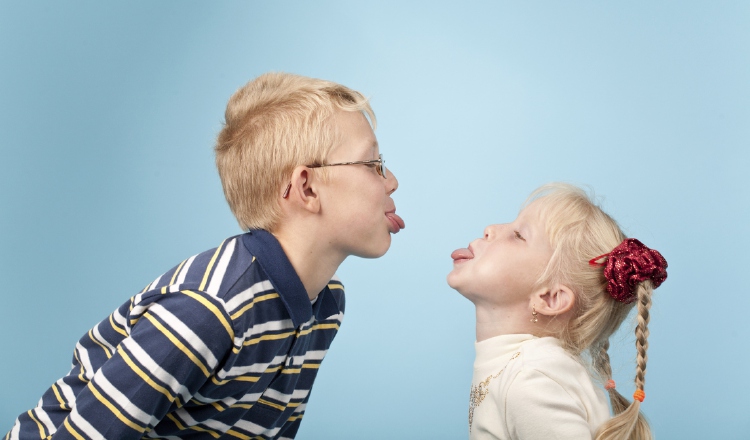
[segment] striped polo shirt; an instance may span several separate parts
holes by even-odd
[[[256,230],[225,240],[219,247],[189,258],[158,278],[83,336],[75,347],[72,367],[69,373],[51,386],[34,409],[20,415],[6,439],[43,439],[55,434],[55,439],[134,439],[139,438],[204,439],[217,438],[262,439],[293,438],[298,430],[319,367],[343,319],[345,300],[343,286],[334,278],[311,303],[300,279],[275,238],[266,231]]]

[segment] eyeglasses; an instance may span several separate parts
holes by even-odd
[[[380,176],[387,179],[387,171],[385,166],[385,162],[382,154],[379,154],[379,159],[372,160],[360,161],[337,163],[328,164],[310,165],[305,165],[309,168],[319,168],[324,167],[345,165],[366,164],[364,165],[373,164],[379,164],[376,170]]]
[[[376,164],[380,165],[375,169],[379,175],[385,179],[387,179],[387,170],[385,166],[385,162],[382,154],[379,154],[379,158],[374,160],[358,161],[337,163],[327,164],[320,164],[306,165],[306,167],[311,168],[319,168],[332,166],[349,165],[363,164],[365,165]],[[285,189],[282,195],[282,198],[287,198],[288,195],[291,188],[291,181]]]

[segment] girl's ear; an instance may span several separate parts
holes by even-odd
[[[556,284],[549,288],[540,290],[532,296],[532,305],[538,313],[548,316],[555,316],[564,314],[573,309],[575,302],[575,296],[573,290],[562,284]]]

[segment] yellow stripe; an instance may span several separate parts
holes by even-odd
[[[265,335],[245,341],[243,344],[243,346],[255,345],[262,341],[273,340],[283,339],[293,335],[295,333],[293,332],[288,332],[284,333],[276,334]]]
[[[340,328],[339,324],[333,323],[329,324],[317,324],[307,329],[300,332],[299,331],[299,336],[303,336],[308,334],[312,332],[312,331],[319,330],[334,329],[338,330]]]
[[[311,369],[319,369],[319,368],[321,364],[319,363],[312,363],[308,364],[306,363],[302,365],[302,368]]]
[[[225,409],[217,402],[212,402],[211,405],[215,407],[218,411],[222,411]]]
[[[212,303],[207,299],[201,295],[194,292],[187,290],[181,292],[199,302],[210,311],[214,314],[224,327],[226,331],[232,340],[234,339],[234,333],[233,329],[229,323],[225,320],[223,315],[219,309]]]
[[[111,358],[111,353],[108,347],[107,347],[101,343],[97,340],[95,338],[93,334],[93,329],[89,330],[88,334],[91,340],[98,345],[103,349],[108,359]]]
[[[146,427],[137,424],[126,417],[108,400],[100,393],[91,382],[88,387],[97,399],[103,404],[121,421],[129,427],[141,433],[145,431]]]
[[[179,265],[176,270],[169,284],[174,284],[178,274],[183,266],[187,260],[183,260]]]
[[[211,378],[212,382],[217,385],[223,385],[231,381],[249,382],[253,382],[253,383],[257,382],[260,378],[261,377],[249,376],[240,376],[232,379],[220,380],[219,380],[215,377]]]
[[[216,250],[210,261],[208,265],[201,284],[198,290],[203,291],[207,282],[209,275],[218,256],[223,248],[224,244],[226,240],[224,240]]]
[[[120,350],[119,352],[122,358],[131,369],[134,372],[145,382],[157,391],[161,393],[167,397],[171,401],[175,400],[175,397],[165,388],[156,383],[150,376],[139,367],[135,363],[130,357],[124,350]]]
[[[343,290],[343,285],[339,283],[329,283],[328,286],[329,289],[339,289]]]
[[[60,403],[60,408],[64,410],[70,409],[66,407],[66,403],[64,399],[62,398],[57,389],[57,384],[53,384],[51,387],[56,397]]]
[[[190,350],[181,343],[177,337],[172,334],[172,333],[153,317],[152,317],[150,313],[146,313],[144,316],[172,342],[174,346],[175,346],[188,356],[193,363],[200,368],[207,378],[210,374],[206,367],[203,364]]]
[[[290,417],[288,420],[290,422],[297,421],[295,420],[302,419],[304,415],[305,414],[298,414],[298,415]]]
[[[188,427],[184,425],[171,413],[166,416],[174,422],[181,431],[184,431],[189,428],[197,431],[206,432],[210,435],[215,438],[220,438],[220,434],[212,430],[207,429],[197,426],[190,426]]]
[[[78,379],[82,382],[86,383],[89,381],[84,377],[85,371],[83,365],[78,355],[78,350],[74,348],[74,357],[79,364],[80,366],[80,372],[78,376]]]
[[[172,420],[181,431],[184,431],[186,428],[186,426],[182,425],[178,419],[171,413],[168,413],[167,416],[170,420]]]
[[[291,369],[284,369],[280,372],[283,374],[297,374],[301,372],[301,369],[299,368],[295,368]]]
[[[27,411],[27,412],[32,420],[38,425],[40,435],[40,439],[45,437],[44,431],[44,427],[40,421],[35,417],[32,410]]]
[[[167,286],[163,286],[161,289],[161,294],[166,294],[167,292]]]
[[[118,333],[119,333],[125,337],[129,336],[126,331],[117,326],[118,325],[114,322],[113,315],[110,315],[109,318],[110,323],[113,329]]]
[[[268,401],[264,399],[258,399],[257,402],[258,402],[277,409],[283,412],[286,408],[282,405],[281,405]]]
[[[250,303],[244,306],[243,308],[231,315],[231,319],[235,319],[254,306],[256,303],[280,297],[279,296],[278,293],[268,293],[270,294],[263,295],[253,299]]]
[[[236,431],[232,429],[230,429],[225,433],[244,440],[249,440],[252,438],[248,436]]]
[[[86,440],[85,438],[76,432],[69,422],[68,418],[64,419],[64,424],[69,433],[79,440]]]

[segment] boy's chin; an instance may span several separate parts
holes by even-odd
[[[389,235],[387,242],[377,247],[373,247],[368,249],[363,249],[356,252],[352,253],[352,255],[362,258],[371,259],[379,258],[385,255],[389,249],[391,245],[391,240]]]

